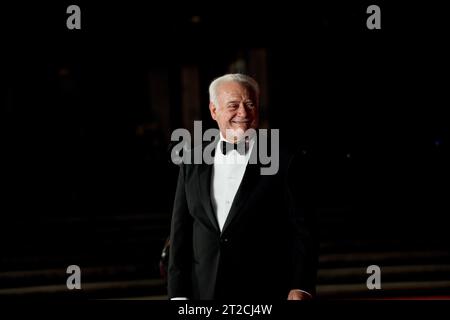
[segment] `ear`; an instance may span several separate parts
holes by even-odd
[[[217,118],[216,111],[217,111],[217,107],[215,106],[213,102],[210,102],[209,107],[212,119],[214,120],[218,120],[215,118]]]

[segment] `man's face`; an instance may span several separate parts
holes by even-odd
[[[231,142],[235,142],[235,139],[239,140],[243,137],[243,133],[250,128],[256,129],[258,125],[258,111],[257,98],[251,89],[237,82],[226,82],[219,85],[217,92],[218,106],[211,102],[210,105],[210,110],[212,118],[217,122],[221,133],[225,137]],[[232,137],[228,137],[231,132]]]

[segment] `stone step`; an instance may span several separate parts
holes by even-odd
[[[164,281],[159,279],[141,279],[137,280],[115,281],[90,282],[81,284],[81,290],[69,290],[65,284],[60,284],[12,288],[0,289],[0,296],[16,297],[21,296],[21,297],[58,298],[80,298],[99,299],[110,298],[118,296],[129,296],[152,295],[161,295],[166,293],[166,286]]]
[[[378,251],[370,252],[354,252],[323,254],[319,255],[319,265],[323,268],[350,267],[355,265],[364,266],[372,264],[381,265],[407,265],[420,263],[423,264],[437,264],[450,262],[450,252],[443,250],[426,250],[422,251],[396,251],[376,252]]]
[[[381,282],[381,289],[368,290],[366,283],[352,284],[343,284],[321,285],[317,286],[317,298],[328,299],[332,298],[336,299],[355,298],[377,298],[418,296],[428,296],[439,295],[450,296],[450,281],[446,280],[440,280],[436,281],[416,281],[394,282]]]
[[[159,279],[142,279],[138,280],[94,282],[82,284],[82,290],[68,290],[65,284],[14,288],[0,289],[0,296],[17,297],[59,298],[116,299],[126,299],[165,300],[167,296],[165,282]],[[368,290],[366,283],[348,284],[323,284],[317,286],[317,299],[382,299],[400,297],[408,299],[408,297],[414,298],[418,296],[427,297],[433,296],[450,297],[450,281],[446,280],[438,281],[418,281],[382,282],[381,289],[377,290]]]
[[[406,281],[444,280],[450,279],[450,264],[433,264],[431,265],[379,265],[381,273],[381,282]],[[322,268],[318,270],[318,284],[340,284],[365,283],[370,275],[367,272],[367,266],[361,266],[363,267],[347,268]]]

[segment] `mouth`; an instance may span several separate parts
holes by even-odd
[[[230,122],[240,124],[245,124],[243,123],[247,124],[250,123],[250,120],[233,120]]]

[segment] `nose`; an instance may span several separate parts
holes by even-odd
[[[246,107],[244,103],[240,103],[238,110],[238,116],[242,118],[246,118],[247,116],[247,111]]]

